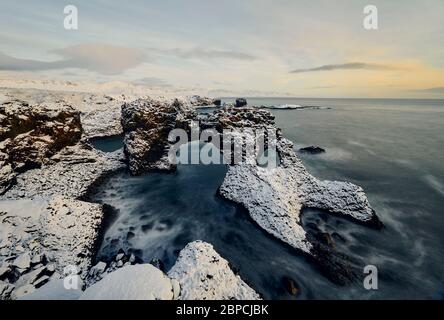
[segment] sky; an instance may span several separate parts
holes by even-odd
[[[273,0],[226,0],[222,1],[206,0],[121,1],[113,0],[68,1],[0,0],[0,75],[7,74],[18,78],[32,75],[72,81],[83,80],[100,82],[123,81],[150,86],[167,87],[206,88],[215,95],[228,96],[239,94],[250,96],[342,97],[361,98],[444,98],[444,0],[336,0]],[[364,7],[371,4],[378,8],[378,30],[367,30],[363,27]],[[66,5],[75,5],[78,10],[78,30],[66,30],[63,23],[65,16],[63,10]]]

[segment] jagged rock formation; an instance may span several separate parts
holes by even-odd
[[[1,283],[0,295],[2,299],[17,298],[33,291],[47,282],[53,275],[62,274],[65,267],[72,265],[78,268],[79,274],[85,274],[89,268],[98,236],[98,231],[103,218],[103,210],[102,205],[89,203],[62,197],[54,197],[52,198],[45,198],[17,200],[6,200],[0,201],[0,249]]]
[[[319,252],[319,243],[312,243],[301,224],[300,218],[301,210],[306,207],[323,209],[331,213],[345,216],[370,226],[379,227],[381,223],[369,203],[362,188],[351,183],[334,181],[321,181],[309,174],[294,151],[292,142],[282,137],[276,127],[276,147],[279,157],[280,164],[275,168],[263,168],[257,164],[257,152],[249,156],[245,154],[242,162],[230,165],[223,183],[219,190],[221,196],[245,206],[254,221],[265,230],[295,248],[313,256],[323,264],[330,263],[325,257],[326,251]],[[268,111],[262,110],[258,112],[249,108],[238,109],[229,108],[217,112],[211,121],[219,121],[216,125],[217,130],[232,129],[231,135],[242,135],[246,141],[254,139],[250,131],[272,129],[274,125],[273,117]],[[252,129],[248,131],[241,132],[242,129]],[[347,274],[339,275],[343,279]],[[334,271],[340,273],[340,269]]]
[[[11,101],[3,103],[0,108],[0,194],[4,193],[14,182],[15,177],[19,174],[33,168],[38,168],[47,161],[47,159],[66,146],[75,144],[80,140],[82,133],[82,129],[80,121],[80,113],[67,104],[59,104],[56,108],[44,105],[30,105],[26,102],[22,101]]]
[[[73,198],[80,198],[86,195],[90,187],[101,179],[106,174],[125,167],[123,154],[121,150],[110,153],[105,153],[97,150],[88,145],[81,143],[71,147],[67,147],[52,157],[48,159],[47,163],[40,168],[27,171],[16,178],[16,183],[10,190],[0,197],[0,199],[9,199],[32,198],[36,196],[48,196],[61,195]]]
[[[139,99],[130,103],[125,103],[122,107],[122,125],[125,136],[124,141],[124,151],[129,161],[129,168],[132,173],[137,175],[150,170],[174,170],[175,166],[168,158],[168,152],[171,144],[168,140],[168,136],[171,130],[175,128],[180,128],[189,130],[191,120],[195,118],[196,114],[195,110],[189,107],[181,101],[177,100],[172,101],[166,100],[162,101],[158,101],[150,99]]]
[[[180,252],[178,260],[168,273],[168,276],[178,281],[180,285],[181,289],[180,299],[187,300],[254,300],[261,299],[259,295],[242,280],[239,276],[234,274],[230,268],[228,262],[217,253],[210,244],[200,241],[195,241],[190,243]]]

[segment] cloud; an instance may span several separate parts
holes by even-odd
[[[228,50],[204,49],[197,47],[190,49],[177,48],[173,49],[159,49],[151,48],[150,50],[154,52],[158,52],[160,54],[167,54],[172,55],[176,57],[186,59],[209,60],[225,59],[246,61],[251,60],[256,60],[258,57],[245,53],[236,51]]]
[[[147,77],[140,79],[133,81],[133,83],[137,85],[142,85],[158,87],[171,87],[171,84],[162,79],[154,77]]]
[[[360,70],[364,69],[369,70],[392,70],[395,68],[387,65],[371,63],[353,62],[354,63],[335,64],[327,65],[323,65],[318,67],[302,69],[298,69],[290,71],[290,73],[302,73],[313,72],[323,71],[346,70]]]
[[[440,94],[444,94],[444,87],[434,87],[432,88],[428,88],[415,90],[413,91],[419,92]]]
[[[50,62],[27,59],[21,59],[10,56],[0,52],[0,70],[19,71],[37,71],[75,68],[93,71],[103,74],[120,74],[126,70],[137,66],[145,61],[145,55],[140,50],[136,49],[117,46],[104,44],[80,44],[57,50],[53,50],[50,52],[61,57],[62,59]]]

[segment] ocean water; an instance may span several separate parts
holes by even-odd
[[[374,265],[378,268],[378,290],[365,290],[360,278],[352,284],[341,286],[330,281],[321,271],[319,267],[300,253],[262,231],[249,217],[247,212],[217,195],[217,190],[223,180],[226,170],[223,165],[180,165],[177,172],[169,174],[157,173],[136,177],[120,172],[107,179],[93,195],[94,200],[110,204],[118,210],[117,216],[106,231],[97,259],[108,260],[121,248],[131,251],[147,262],[154,258],[162,259],[167,270],[173,265],[179,250],[190,241],[198,239],[210,242],[221,255],[228,260],[241,277],[267,299],[441,299],[444,293],[444,101],[432,100],[297,99],[249,98],[249,105],[298,104],[308,106],[324,106],[332,109],[310,110],[271,110],[286,137],[295,142],[295,148],[316,145],[326,149],[326,153],[318,155],[300,154],[301,159],[312,174],[322,179],[351,181],[363,187],[372,205],[386,227],[381,230],[375,230],[309,208],[303,212],[302,221],[308,231],[314,222],[321,231],[331,233],[337,251],[350,257],[357,266]],[[293,279],[299,290],[296,296],[289,294],[284,283],[287,278]]]

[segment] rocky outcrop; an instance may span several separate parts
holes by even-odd
[[[82,108],[81,117],[82,124],[84,131],[84,138],[92,138],[114,136],[122,135],[121,114],[121,106],[123,102],[122,98],[120,99],[114,98],[110,96],[102,96],[93,95],[84,98],[84,102],[88,104],[89,108]]]
[[[4,193],[6,190],[12,186],[17,175],[30,169],[40,167],[47,162],[47,159],[62,149],[67,146],[76,144],[80,140],[82,133],[82,129],[80,121],[80,113],[67,104],[60,104],[56,106],[47,106],[43,104],[37,105],[30,105],[26,102],[15,100],[3,103],[0,108],[0,194]]]
[[[54,197],[29,200],[0,200],[0,270],[3,270],[0,278],[4,287],[1,294],[1,299],[14,299],[26,294],[30,293],[47,282],[52,277],[63,273],[64,268],[68,266],[75,266],[80,274],[85,275],[90,266],[103,216],[103,205],[88,203],[62,197]]]
[[[320,252],[319,244],[308,238],[307,234],[302,226],[300,217],[302,208],[306,207],[322,209],[334,214],[345,216],[370,226],[377,227],[382,225],[370,205],[362,188],[349,182],[327,181],[322,181],[310,175],[294,151],[292,142],[282,137],[276,127],[276,147],[279,157],[279,165],[274,168],[263,168],[257,164],[258,153],[249,154],[243,154],[244,160],[240,163],[230,165],[223,183],[219,190],[222,196],[245,207],[254,221],[266,231],[297,249],[302,251],[314,257],[322,263],[329,263],[325,257],[326,251]],[[254,110],[250,108],[230,108],[216,112],[213,121],[218,118],[219,122],[216,126],[218,130],[231,129],[231,135],[238,135],[243,137],[245,141],[254,141],[254,137],[250,136],[253,131],[271,129],[275,126],[272,115],[267,110]],[[332,272],[341,273],[340,269]]]
[[[220,106],[221,104],[221,100],[219,99],[215,99],[207,97],[196,95],[192,95],[194,96],[190,96],[185,99],[191,106],[196,107]]]
[[[322,148],[317,146],[307,146],[309,147],[300,148],[299,151],[300,153],[315,154],[325,153],[325,149]]]
[[[247,106],[247,100],[244,98],[239,98],[235,100],[235,106],[239,108],[242,107]]]
[[[81,143],[74,146],[67,147],[52,157],[48,159],[48,163],[44,165],[39,169],[30,170],[20,175],[16,179],[16,184],[10,190],[0,197],[0,199],[10,199],[33,198],[37,196],[50,196],[62,195],[66,197],[77,198],[81,198],[86,195],[91,187],[105,175],[125,167],[123,152],[120,150],[110,153],[106,153],[96,150],[88,144]]]
[[[254,300],[261,299],[259,295],[242,280],[239,276],[234,274],[230,268],[228,262],[217,253],[210,244],[200,241],[195,241],[190,243],[180,252],[179,257],[172,269],[168,272],[168,276],[178,281],[181,288],[180,299],[185,300]]]
[[[83,292],[76,290],[64,290],[62,281],[54,278],[39,289],[23,296],[24,300],[56,299],[107,300],[171,300],[175,299],[190,300],[234,300],[257,300],[261,297],[230,269],[228,262],[219,255],[210,244],[200,241],[194,241],[181,250],[179,257],[167,276],[159,269],[150,264],[134,264],[131,258],[122,265],[111,267],[101,261],[90,269],[90,275],[94,273],[102,275],[95,281],[90,283],[91,277],[86,282],[87,289]],[[125,258],[125,253],[119,253],[114,260],[119,261]]]
[[[129,168],[132,174],[136,175],[151,170],[174,170],[175,166],[168,158],[168,152],[171,146],[168,136],[171,130],[175,128],[180,128],[189,130],[191,120],[195,118],[196,114],[195,110],[178,100],[171,101],[166,100],[139,99],[130,103],[125,103],[122,107],[122,125],[125,136],[124,139],[124,151],[129,163]]]

